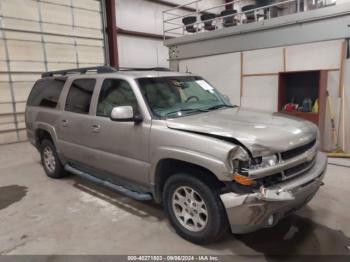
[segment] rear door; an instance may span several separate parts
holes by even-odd
[[[92,117],[90,114],[90,107],[92,100],[93,94],[96,84],[96,79],[92,78],[82,78],[73,80],[69,88],[69,90],[64,103],[62,106],[63,107],[57,127],[59,148],[62,154],[69,162],[84,163],[91,161],[94,156],[87,146],[86,146],[90,137],[89,126],[88,124]]]

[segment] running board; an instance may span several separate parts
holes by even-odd
[[[130,190],[122,186],[114,184],[108,181],[100,179],[85,172],[79,170],[67,164],[64,166],[65,170],[79,176],[92,182],[106,187],[112,190],[122,194],[139,201],[147,201],[152,199],[152,195],[148,193],[142,193]]]

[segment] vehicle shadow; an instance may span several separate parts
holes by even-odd
[[[318,256],[319,255],[350,255],[350,238],[345,235],[342,231],[332,229],[324,225],[319,224],[308,218],[296,214],[292,214],[279,222],[275,227],[263,229],[252,233],[241,235],[235,235],[236,240],[258,253],[263,254],[266,259],[276,260],[276,258],[310,255]],[[241,247],[227,245],[225,242],[231,240],[228,235],[222,243],[214,244],[210,247],[214,250],[230,248],[234,254],[241,254]],[[305,207],[307,215],[313,212],[307,207]]]
[[[158,204],[153,201],[137,201],[132,199],[117,192],[111,190],[102,186],[81,178],[73,175],[68,178],[74,181],[73,186],[78,189],[93,196],[105,201],[133,215],[138,216],[144,218],[151,218],[155,219],[159,221],[166,219],[166,218],[163,212],[162,206]]]
[[[239,255],[254,254],[260,254],[264,255],[266,259],[276,260],[276,256],[318,255],[350,255],[350,238],[344,235],[342,231],[335,230],[323,225],[319,224],[308,218],[293,214],[280,221],[275,227],[260,230],[252,233],[241,235],[234,235],[228,232],[220,242],[205,246],[206,249],[213,250],[213,254],[221,250]],[[133,215],[141,217],[146,221],[149,219],[160,221],[167,220],[166,216],[163,211],[162,206],[152,201],[136,201],[118,193],[75,176],[70,177],[74,182],[74,187],[84,192],[108,202],[113,205]],[[305,206],[303,213],[312,218],[312,210]],[[174,232],[169,223],[168,224],[169,228]]]

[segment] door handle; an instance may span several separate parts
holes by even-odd
[[[62,121],[62,125],[63,127],[67,127],[69,122],[69,121],[65,119],[63,120]]]
[[[92,132],[96,133],[100,132],[100,130],[101,126],[97,124],[95,124],[91,126],[92,128]]]

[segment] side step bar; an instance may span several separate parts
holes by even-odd
[[[142,193],[130,190],[122,186],[114,184],[108,181],[100,179],[89,174],[79,170],[67,164],[64,166],[65,170],[79,176],[92,182],[106,187],[112,190],[125,195],[136,200],[141,201],[145,201],[152,200],[152,195],[148,193]]]

